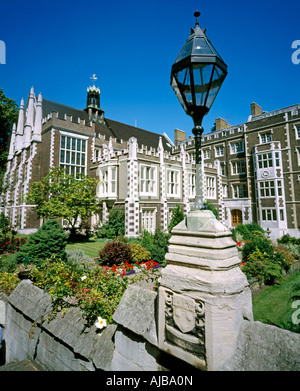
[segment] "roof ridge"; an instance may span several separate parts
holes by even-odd
[[[156,132],[147,130],[142,128],[136,127],[132,125],[127,124],[123,122],[118,121],[107,118],[105,118],[106,120],[121,124],[121,125],[125,125],[130,127],[134,129],[141,130],[145,132],[151,133],[154,134],[161,136],[162,136],[161,134]]]
[[[85,111],[71,106],[67,105],[54,101],[51,100],[46,98],[43,98],[43,101],[47,101],[51,103],[53,103],[57,105],[64,106],[68,108],[72,108],[71,109],[83,112]]]

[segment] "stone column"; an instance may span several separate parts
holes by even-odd
[[[164,152],[162,140],[162,137],[159,137],[158,152],[160,161],[159,176],[159,183],[160,205],[161,210],[160,217],[160,227],[161,227],[163,231],[167,232],[168,228],[168,218],[167,214],[168,210],[166,195],[166,169],[164,161]]]
[[[125,200],[125,235],[128,237],[138,237],[139,231],[139,208],[138,185],[138,170],[137,147],[137,138],[131,137],[128,142],[129,146],[129,154],[127,162],[127,196]]]
[[[226,226],[219,222],[210,210],[196,210],[189,213],[185,219],[173,229],[170,241],[169,251],[166,255],[167,265],[160,278],[159,297],[159,348],[203,370],[220,370],[231,358],[235,350],[238,337],[243,319],[252,320],[252,298],[246,277],[239,268],[240,262],[235,244],[231,237],[231,233]]]

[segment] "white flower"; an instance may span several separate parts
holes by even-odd
[[[102,329],[102,328],[107,326],[106,320],[101,318],[102,317],[98,317],[96,323],[95,321],[95,326],[100,329]]]
[[[81,281],[83,281],[88,277],[86,276],[82,276],[81,279]]]

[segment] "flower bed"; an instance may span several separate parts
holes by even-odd
[[[133,264],[131,264],[127,262],[119,266],[114,265],[110,267],[106,265],[101,267],[106,271],[110,270],[111,272],[119,274],[121,276],[129,275],[137,273],[141,273],[152,269],[156,269],[162,267],[159,263],[152,260],[145,262],[138,263],[140,262],[136,262]]]
[[[157,280],[157,275],[153,276],[152,272],[161,266],[156,262],[150,261],[132,264],[126,263],[120,265],[87,267],[86,265],[73,263],[67,263],[53,256],[40,264],[19,265],[13,273],[0,273],[0,289],[8,294],[20,283],[20,272],[25,268],[30,271],[29,276],[33,284],[46,291],[52,298],[55,309],[51,317],[56,316],[57,312],[61,312],[63,316],[70,306],[78,306],[83,312],[89,325],[94,324],[99,328],[106,327],[107,324],[112,323],[112,316],[118,305],[124,292],[129,284],[133,283],[138,279],[151,279],[151,281]],[[127,276],[137,274],[139,275],[129,280]],[[154,285],[153,289],[158,288],[155,282],[150,286]]]
[[[7,235],[1,235],[0,238],[0,254],[7,253],[13,253],[20,250],[21,247],[26,243],[26,239],[22,237],[20,238],[19,238],[14,235],[9,235],[5,234]]]

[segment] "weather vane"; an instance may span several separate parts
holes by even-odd
[[[90,79],[93,80],[93,85],[95,85],[95,81],[99,78],[96,77],[96,74],[93,74],[91,78],[90,76]]]

